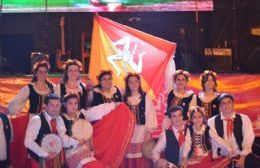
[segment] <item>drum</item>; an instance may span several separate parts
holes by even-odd
[[[48,152],[57,153],[57,154],[61,152],[62,148],[62,141],[60,137],[58,135],[54,134],[46,134],[48,135],[44,136],[43,140],[42,138],[41,146],[44,150]]]
[[[66,161],[68,165],[69,168],[79,168],[83,167],[86,163],[96,160],[94,157],[94,153],[88,148],[86,144],[81,144],[74,148],[66,149],[65,152]]]
[[[93,132],[93,128],[92,126],[87,120],[83,119],[80,119],[76,121],[72,126],[72,137],[76,139],[81,141],[82,140],[86,140],[86,141],[90,139],[92,136]]]

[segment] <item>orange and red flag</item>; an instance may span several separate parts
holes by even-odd
[[[124,79],[128,72],[139,73],[142,78],[142,85],[145,91],[154,97],[158,96],[161,87],[165,80],[165,71],[170,61],[173,61],[173,55],[175,52],[176,44],[151,35],[121,24],[100,16],[94,16],[94,24],[92,38],[91,54],[90,61],[89,78],[96,83],[97,82],[96,77],[100,72],[102,70],[112,70],[114,75],[113,80],[115,85],[124,88]]]

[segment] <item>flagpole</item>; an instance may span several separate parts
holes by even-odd
[[[4,70],[3,65],[4,65],[3,61],[4,61],[2,53],[2,39],[0,39],[0,73],[3,72],[4,72]],[[2,37],[2,20],[3,6],[3,0],[0,0],[0,37]]]
[[[196,26],[195,30],[196,28],[195,37],[195,54],[196,54],[195,58],[198,60],[200,60],[199,57],[200,59],[199,52],[199,13],[198,6],[198,2],[199,1],[195,0],[195,22]]]

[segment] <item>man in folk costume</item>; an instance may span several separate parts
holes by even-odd
[[[260,165],[260,161],[252,155],[252,145],[255,137],[253,129],[252,124],[248,116],[238,113],[234,111],[234,97],[230,94],[224,93],[219,96],[220,114],[213,117],[209,119],[208,124],[213,131],[213,133],[223,139],[226,144],[229,148],[226,150],[220,148],[218,144],[213,141],[212,146],[213,158],[218,158],[222,156],[227,156],[236,158],[230,166],[234,166],[238,168],[244,168],[242,167],[250,168],[254,168],[258,165]]]
[[[156,166],[159,167],[163,167],[170,164],[174,164],[176,166],[180,165],[181,161],[181,158],[183,150],[185,137],[184,134],[185,125],[183,121],[183,117],[182,115],[183,111],[182,107],[178,106],[171,106],[166,113],[166,115],[170,118],[171,122],[171,126],[166,130],[162,132],[158,141],[153,151],[153,160]],[[160,155],[163,150],[165,154],[165,159],[160,159]]]
[[[44,166],[47,168],[61,168],[64,164],[64,160],[62,152],[48,152],[42,145],[42,141],[44,137],[50,134],[56,134],[61,138],[62,142],[62,146],[67,147],[76,147],[80,143],[76,140],[71,138],[66,135],[66,129],[64,123],[62,119],[59,115],[60,111],[60,99],[57,95],[53,94],[49,94],[44,100],[45,108],[46,110],[42,111],[39,115],[34,116],[31,118],[27,127],[24,144],[27,149],[28,147],[28,152],[30,160],[30,168],[38,168]]]
[[[13,134],[12,125],[8,117],[4,114],[0,112],[0,167],[3,168],[8,168],[6,167],[10,166],[10,144],[13,139]]]

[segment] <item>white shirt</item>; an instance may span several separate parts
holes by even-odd
[[[7,159],[7,153],[6,140],[4,132],[4,127],[1,117],[0,120],[0,161],[3,161]],[[11,142],[13,139],[13,133],[12,124],[9,118],[8,118],[9,120],[11,132]]]
[[[21,112],[25,106],[28,99],[29,98],[30,90],[28,85],[27,85],[23,87],[20,91],[9,103],[7,107],[8,110],[10,114],[16,114]],[[50,93],[50,91],[49,89],[45,89],[47,90],[41,91],[37,90],[37,89],[34,85],[34,83],[31,83],[35,91],[40,95],[46,95]]]
[[[113,102],[109,103],[100,104],[100,105],[89,108],[87,110],[83,109],[81,109],[81,113],[84,114],[85,118],[89,121],[91,121],[89,122],[99,120],[101,119],[110,112],[115,109],[115,103]]]
[[[216,131],[215,124],[215,120],[216,116],[213,117],[208,120],[208,124],[212,130],[211,136],[214,136],[219,138],[222,139],[227,147],[226,150],[228,147],[228,151],[225,150],[221,150],[221,155],[223,156],[227,156],[228,154],[228,152],[233,151],[233,156],[238,155],[243,155],[245,156],[252,152],[252,145],[255,137],[251,121],[248,116],[241,114],[240,114],[242,121],[242,131],[243,139],[242,146],[242,150],[241,152],[234,136],[234,135],[233,131],[231,137],[228,137],[227,134],[226,129],[227,125],[227,121],[226,121],[223,119],[227,119],[221,114],[221,120],[223,120],[223,125],[224,133],[224,138],[219,137]],[[217,152],[217,147],[219,147],[219,144],[214,141],[213,140],[212,145],[213,158],[217,158],[218,157]],[[234,112],[233,115],[232,114],[231,119],[234,119],[236,116]]]
[[[80,85],[81,82],[85,88],[85,86],[86,84],[82,82],[78,81],[78,86],[79,87],[72,89],[68,87],[67,86],[65,82],[66,94],[68,93],[72,94],[76,94],[81,93],[82,95],[83,91],[83,90],[81,86]],[[61,84],[57,84],[54,88],[54,93],[60,97],[61,97]]]
[[[41,157],[46,157],[48,156],[48,152],[47,152],[36,143],[35,141],[39,132],[41,125],[41,120],[39,115],[34,115],[30,120],[27,127],[24,144],[26,148],[28,148]],[[73,138],[70,137],[66,135],[66,130],[63,119],[59,116],[56,118],[57,124],[57,130],[58,134],[61,138],[63,143],[63,147],[75,147],[77,146],[79,142]],[[48,123],[51,129],[50,121],[52,118],[47,112],[43,112],[44,114],[44,116]]]
[[[143,143],[144,141],[145,134],[148,132],[152,133],[152,130],[157,128],[157,120],[155,108],[151,99],[148,94],[146,94],[145,99],[145,125],[143,125],[135,124],[134,132],[133,133],[130,143]],[[132,96],[128,98],[128,103],[130,103],[132,105],[137,105],[140,103],[141,99],[140,100],[140,95],[135,95],[137,96]],[[126,156],[128,158],[133,158],[142,157],[142,153],[134,153],[136,154],[131,153],[127,153]]]
[[[152,152],[152,156],[154,161],[155,161],[159,159],[160,159],[161,152],[164,151],[165,151],[166,147],[166,135],[165,131],[163,131],[160,136],[158,141],[155,147]],[[185,141],[181,146],[179,150],[179,166],[181,162],[181,156],[183,156],[183,150],[185,145]],[[174,134],[177,140],[178,141],[180,133],[179,132],[176,128],[172,127]]]

